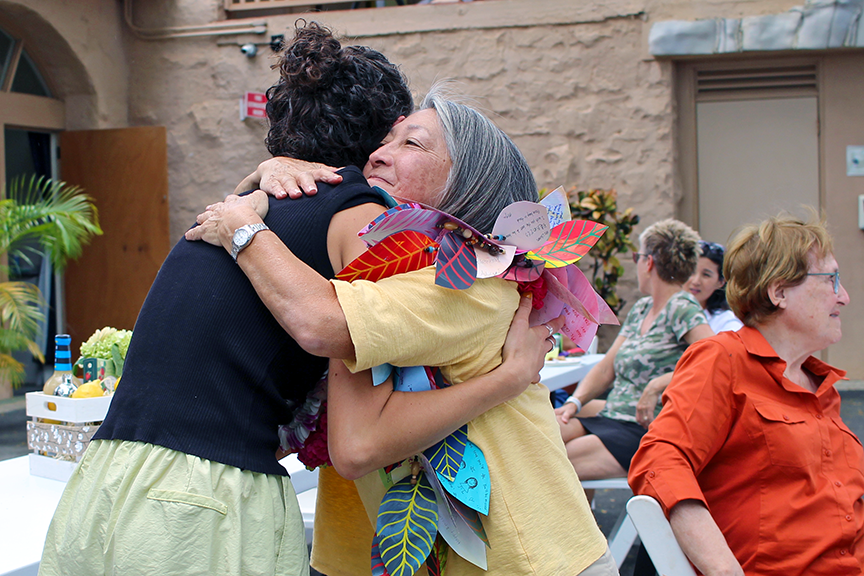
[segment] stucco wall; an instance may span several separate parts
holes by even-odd
[[[437,6],[328,13],[316,18],[341,32],[355,35],[356,42],[371,45],[401,65],[418,97],[437,79],[450,78],[513,138],[528,160],[541,187],[613,187],[619,190],[621,207],[633,206],[646,223],[674,214],[674,197],[672,188],[673,124],[671,64],[643,59],[643,22],[630,2],[602,14],[560,15],[557,20],[582,19],[590,21],[524,26],[532,5],[531,1],[505,2],[512,14],[490,28],[358,34],[363,14],[375,13],[379,30],[390,26],[382,20],[419,10],[435,15]],[[259,120],[238,120],[238,96],[247,90],[263,91],[277,77],[270,69],[270,49],[263,45],[254,60],[241,55],[237,44],[256,37],[184,39],[159,42],[130,41],[130,61],[135,62],[130,91],[130,122],[134,124],[163,124],[168,126],[171,233],[177,239],[202,207],[231,191],[235,183],[267,155],[262,143],[266,128]],[[289,32],[295,17],[270,18],[269,33]],[[136,8],[139,22],[157,22],[160,6]],[[632,280],[626,279],[623,288],[632,293]],[[454,18],[441,18],[439,29]]]
[[[102,0],[1,0],[0,5],[0,25],[16,37],[24,40],[24,45],[45,75],[54,97],[66,102],[66,121],[68,130],[122,127],[128,125],[127,66],[122,19],[122,3]]]
[[[681,184],[675,174],[675,111],[672,62],[652,59],[647,50],[648,27],[659,20],[681,20],[778,14],[802,3],[798,0],[610,0],[599,2],[574,2],[570,0],[491,0],[463,3],[331,12],[307,15],[350,37],[352,42],[373,46],[401,65],[419,98],[436,79],[454,78],[478,106],[512,136],[529,161],[541,187],[617,188],[621,208],[633,207],[644,225],[674,214]],[[239,120],[238,98],[246,91],[264,91],[276,78],[268,45],[270,34],[290,34],[297,14],[236,21],[266,25],[266,33],[144,40],[123,22],[123,3],[118,0],[0,0],[0,26],[16,20],[30,30],[50,28],[70,65],[50,64],[68,108],[69,128],[93,128],[144,125],[167,126],[172,240],[179,238],[203,206],[221,198],[267,154],[262,142],[267,128],[261,120]],[[224,17],[220,0],[132,0],[134,24],[146,32],[213,23]],[[632,303],[637,296],[631,270],[621,284],[622,295]],[[238,48],[247,41],[259,44],[259,56],[249,59]]]
[[[378,49],[402,66],[419,98],[436,79],[450,78],[513,138],[529,162],[541,187],[616,188],[621,208],[633,207],[645,225],[675,214],[677,183],[673,175],[675,122],[671,63],[651,59],[646,50],[648,25],[657,17],[682,19],[781,12],[796,4],[791,0],[749,0],[736,2],[615,0],[599,3],[575,3],[568,0],[492,0],[475,3],[330,12],[308,15],[358,42]],[[222,197],[267,154],[261,142],[267,130],[259,120],[238,120],[238,98],[245,90],[263,91],[276,79],[267,43],[270,34],[290,33],[297,15],[266,18],[267,34],[147,41],[131,38],[128,53],[132,66],[129,114],[131,124],[162,124],[168,126],[171,235],[177,239],[204,205]],[[159,1],[135,4],[135,24],[151,28],[211,22],[218,2]],[[631,273],[620,284],[624,298],[632,303],[637,296]],[[240,43],[259,42],[259,55],[251,60],[240,53]]]

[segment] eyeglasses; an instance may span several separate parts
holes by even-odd
[[[826,273],[808,273],[807,276],[833,276],[833,285],[834,293],[837,294],[839,293],[840,283],[840,274],[838,270],[834,272]]]
[[[632,259],[634,263],[638,263],[640,256],[650,256],[650,254],[646,253],[641,253],[636,252],[632,253]]]

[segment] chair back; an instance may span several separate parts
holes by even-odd
[[[696,576],[694,569],[678,544],[670,525],[659,503],[653,497],[642,495],[636,495],[629,500],[626,507],[629,516],[636,528],[640,538],[658,573],[662,576]]]

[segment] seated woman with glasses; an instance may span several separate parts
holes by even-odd
[[[725,289],[726,281],[723,275],[723,264],[725,249],[721,244],[710,242],[700,241],[701,254],[698,260],[696,271],[684,285],[684,289],[692,294],[700,304],[711,328],[716,333],[729,330],[734,331],[739,329],[744,325],[729,308],[726,300]]]
[[[813,217],[807,221],[786,214],[743,229],[730,243],[724,266],[730,306],[746,325],[736,332],[727,331],[687,349],[664,396],[664,406],[633,459],[629,480],[635,494],[647,494],[660,502],[682,549],[701,574],[812,576],[862,573],[864,561],[864,453],[860,442],[841,417],[841,398],[835,386],[846,374],[812,355],[842,339],[841,314],[850,297],[841,284],[832,241],[823,220]]]
[[[630,311],[617,338],[603,360],[592,368],[565,404],[556,411],[568,457],[581,480],[599,479],[625,476],[643,435],[660,408],[659,397],[671,379],[675,365],[689,344],[713,335],[699,304],[692,295],[682,290],[684,283],[694,272],[699,254],[699,235],[688,226],[676,220],[666,219],[651,226],[640,235],[640,250],[632,256],[636,262],[639,291],[648,295],[639,300]],[[599,402],[594,402],[583,411],[581,407],[612,387],[606,402],[598,414]]]

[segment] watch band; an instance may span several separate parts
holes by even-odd
[[[249,245],[256,234],[261,231],[270,229],[263,223],[256,223],[254,224],[249,224],[239,227],[234,233],[232,240],[232,246],[231,255],[235,263],[239,254],[239,253]]]

